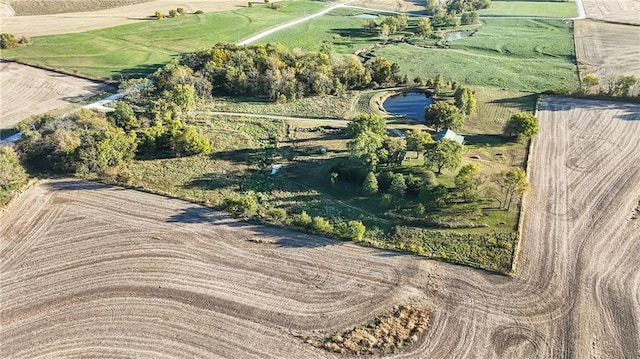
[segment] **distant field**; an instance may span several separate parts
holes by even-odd
[[[615,81],[617,77],[632,75],[640,79],[640,27],[636,26],[606,23],[598,21],[584,20],[575,23],[575,41],[578,58],[578,63],[583,77],[590,74],[596,75],[600,80],[600,86],[606,90],[610,82]]]
[[[588,18],[592,19],[609,21],[632,24],[640,24],[640,1],[636,0],[583,0],[584,5]]]
[[[66,13],[84,11],[92,11],[124,6],[153,1],[151,0],[67,0],[63,1],[29,0],[5,0],[13,9],[18,16]]]
[[[319,10],[326,6],[322,1],[282,1],[283,7],[280,11],[258,6],[231,11],[198,15],[190,15],[178,18],[157,20],[82,33],[40,37],[35,37],[31,46],[1,52],[3,56],[53,68],[57,68],[95,78],[112,79],[148,74],[158,66],[166,63],[174,56],[182,52],[191,51],[221,42],[235,42],[260,31]]]
[[[525,16],[548,17],[569,18],[577,16],[577,8],[574,0],[564,1],[526,0],[519,1],[509,0],[493,0],[491,8],[478,11],[480,16]]]
[[[450,49],[427,49],[405,44],[382,47],[374,53],[399,64],[402,70],[412,76],[419,74],[424,77],[432,77],[440,73],[447,79],[466,84],[534,92],[549,90],[575,89],[579,86],[572,32],[572,24],[559,20],[492,19],[482,21],[484,25],[475,35],[449,43]]]
[[[323,16],[315,18],[287,30],[275,33],[260,40],[260,42],[267,43],[282,43],[291,48],[299,47],[308,50],[315,51],[319,50],[324,41],[331,41],[334,46],[334,51],[338,53],[352,53],[356,50],[370,45],[380,40],[376,34],[369,34],[363,31],[362,25],[365,19],[355,17],[354,15],[366,13],[360,10],[340,9]]]

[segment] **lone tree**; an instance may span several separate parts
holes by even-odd
[[[511,118],[506,123],[503,131],[505,136],[509,137],[516,138],[521,141],[531,138],[538,133],[539,122],[537,118],[531,114],[522,112],[512,115]]]
[[[479,172],[479,165],[476,163],[470,163],[470,164],[463,166],[455,178],[455,182],[456,188],[462,193],[464,201],[474,201],[477,197],[478,188],[481,182]]]
[[[428,38],[432,36],[433,32],[433,27],[432,27],[430,19],[426,17],[421,17],[418,21],[417,27],[418,27],[418,34],[424,38]]]
[[[464,125],[464,114],[457,106],[444,102],[437,102],[432,105],[427,107],[424,114],[425,125],[433,127],[436,131],[447,128],[454,130],[458,130]]]
[[[495,180],[499,187],[500,192],[503,196],[503,200],[501,202],[501,208],[509,210],[512,203],[515,197],[518,197],[527,191],[530,186],[527,179],[525,171],[518,167],[519,168],[513,168],[506,172],[502,173],[496,175]]]
[[[363,182],[363,189],[364,193],[368,195],[372,195],[378,192],[378,182],[376,177],[373,172],[369,172],[365,178]]]
[[[456,169],[461,162],[462,154],[464,147],[460,144],[454,141],[447,139],[442,139],[431,146],[425,153],[425,165],[429,167],[435,167],[438,174],[441,174],[443,168]]]

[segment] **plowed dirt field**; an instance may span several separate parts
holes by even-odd
[[[41,183],[16,200],[0,219],[0,344],[0,358],[66,357],[229,358],[306,358],[339,357],[305,343],[293,334],[343,330],[363,323],[401,303],[424,307],[426,293],[431,291],[429,261],[273,228],[246,225],[224,214],[185,202],[134,191],[73,180],[58,180]]]
[[[85,98],[96,94],[105,89],[104,85],[96,82],[7,61],[0,61],[0,120],[0,128],[10,128],[20,121],[30,116],[39,114],[80,101]]]
[[[593,19],[632,24],[640,24],[640,0],[582,0],[588,18]]]
[[[465,267],[428,261],[411,256],[370,249],[278,229],[243,224],[223,214],[188,203],[124,189],[74,180],[47,181],[27,191],[0,218],[0,342],[0,357],[19,358],[48,357],[133,357],[182,358],[187,357],[298,358],[335,356],[304,343],[296,335],[338,332],[356,326],[403,303],[429,309],[431,325],[418,340],[393,358],[636,358],[640,356],[640,220],[637,215],[640,196],[640,105],[546,97],[539,104],[540,131],[531,156],[530,179],[533,187],[525,202],[525,216],[518,271],[513,279]]]
[[[607,89],[609,81],[614,81],[618,76],[633,75],[640,79],[640,27],[585,20],[575,21],[575,37],[576,53],[582,76],[589,74],[594,74],[600,79],[602,88]]]
[[[9,16],[8,11],[0,11],[0,21],[2,25],[2,31],[12,33],[18,36],[38,36],[82,32],[116,26],[135,22],[150,21],[156,10],[166,14],[172,9],[182,7],[186,13],[192,13],[198,10],[208,12],[232,10],[240,7],[247,6],[247,1],[239,0],[157,0],[143,3],[95,11],[41,15],[21,16]]]

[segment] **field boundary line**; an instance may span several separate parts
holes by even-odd
[[[522,196],[518,218],[517,239],[513,250],[511,270],[509,274],[510,275],[514,276],[518,268],[518,260],[522,239],[523,241],[523,231],[524,219],[526,215],[526,204],[528,197],[526,191]],[[530,171],[533,151],[535,142],[535,137],[530,139],[526,154],[525,165],[525,171],[527,178],[527,180],[530,184]],[[536,102],[535,112],[534,115],[539,114],[539,105],[541,97],[539,96]]]

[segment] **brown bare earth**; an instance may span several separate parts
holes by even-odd
[[[82,32],[137,22],[148,21],[157,10],[166,14],[171,9],[182,7],[186,13],[192,13],[198,10],[208,12],[232,10],[247,5],[247,1],[237,0],[157,0],[131,5],[95,11],[43,15],[23,16],[4,16],[5,11],[0,12],[0,23],[2,23],[2,31],[12,33],[18,36],[38,36]],[[58,0],[50,0],[51,3]]]
[[[578,64],[583,77],[588,74],[595,74],[601,81],[601,86],[607,88],[609,82],[622,75],[633,75],[640,79],[640,26],[635,26],[615,24],[585,20],[575,21],[574,34]]]
[[[303,342],[299,335],[342,331],[367,322],[401,304],[424,307],[426,294],[432,290],[429,275],[432,263],[416,258],[273,228],[244,224],[224,214],[185,202],[129,190],[74,180],[44,181],[13,202],[0,219],[0,343],[0,358],[64,357],[229,358],[311,358],[340,357]]]
[[[587,17],[591,19],[633,24],[640,24],[640,0],[582,0]]]
[[[4,0],[13,10],[15,14],[19,16],[30,15],[40,15],[84,11],[93,11],[147,2],[152,0],[66,0],[62,1],[58,0]]]
[[[547,97],[539,103],[540,132],[535,141],[530,170],[532,189],[525,201],[525,216],[518,271],[513,278],[411,256],[371,249],[274,228],[249,225],[197,205],[138,192],[74,180],[50,180],[31,189],[12,204],[0,219],[0,343],[0,357],[143,357],[166,358],[203,357],[282,358],[343,357],[305,343],[301,338],[320,337],[349,331],[387,313],[400,304],[429,310],[429,328],[413,343],[392,358],[636,358],[640,356],[640,219],[634,219],[640,197],[640,105]]]
[[[0,61],[0,120],[0,128],[10,128],[22,120],[32,115],[39,114],[80,101],[85,98],[97,94],[105,87],[99,83],[11,62],[7,61]]]

